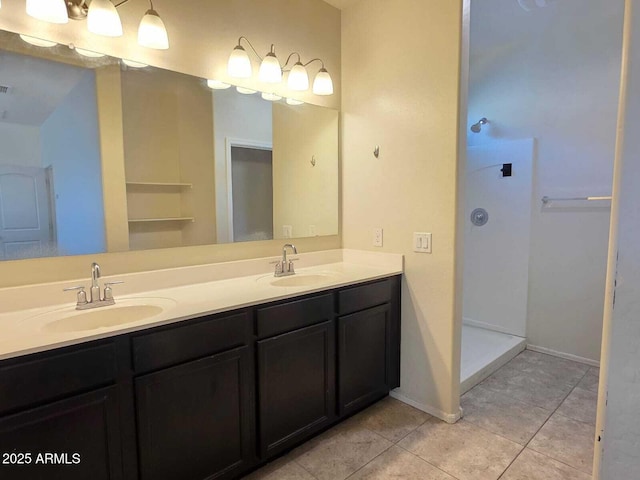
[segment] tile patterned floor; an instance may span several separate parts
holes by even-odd
[[[461,398],[466,417],[455,425],[449,425],[394,399],[387,398],[248,476],[245,480],[387,480],[590,480],[591,471],[598,377],[598,370],[581,364],[529,351],[525,351]]]

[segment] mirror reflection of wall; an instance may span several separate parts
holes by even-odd
[[[5,260],[60,255],[79,255],[105,251],[104,213],[102,194],[99,136],[94,73],[85,69],[37,58],[3,52],[0,61],[0,181],[0,258]]]
[[[264,100],[259,94],[243,95],[234,89],[211,90],[204,79],[151,67],[135,68],[109,57],[87,58],[63,45],[43,49],[23,42],[17,35],[0,31],[0,259],[87,254],[338,234],[338,111],[311,105],[292,105]]]

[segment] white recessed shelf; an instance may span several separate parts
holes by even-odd
[[[168,217],[164,218],[150,218],[132,219],[128,219],[129,223],[142,223],[165,222],[194,222],[196,218],[192,217]]]
[[[176,188],[190,188],[194,187],[192,183],[174,183],[152,182],[126,182],[126,185],[129,186],[160,187],[159,188],[165,187]]]

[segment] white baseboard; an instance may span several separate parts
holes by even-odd
[[[542,353],[577,362],[596,367],[600,367],[600,362],[595,360],[590,359],[567,353],[557,351],[544,347],[537,346],[535,345],[527,344],[527,349],[535,352]]]
[[[450,414],[431,406],[417,402],[405,396],[397,390],[389,392],[391,397],[418,409],[450,424],[453,424],[462,418],[462,409],[460,408],[459,412],[455,414]]]
[[[508,329],[502,327],[487,323],[471,319],[467,317],[463,317],[463,324],[470,326],[484,329],[514,336],[525,337],[525,335],[519,335],[514,333]]]

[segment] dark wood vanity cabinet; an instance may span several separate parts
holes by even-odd
[[[381,397],[386,396],[391,389],[399,386],[399,319],[398,315],[399,287],[396,277],[386,280],[342,290],[338,293],[338,311],[340,315],[337,320],[338,364],[338,408],[340,416],[348,415],[365,407]]]
[[[243,347],[137,378],[135,382],[138,426],[140,480],[193,480],[233,478],[248,467],[253,460],[252,367],[249,347]]]
[[[399,276],[189,321],[0,362],[0,478],[22,480],[103,480],[221,480],[238,478],[252,469],[381,398],[399,383],[400,327],[400,297]],[[25,453],[30,453],[31,464],[14,465]],[[42,459],[49,463],[36,464],[37,454],[55,454]]]
[[[124,478],[123,443],[126,437],[120,400],[122,391],[116,384],[118,375],[115,346],[114,342],[95,342],[90,344],[0,362],[0,478],[22,480],[58,479],[81,480],[90,479],[119,480]]]

